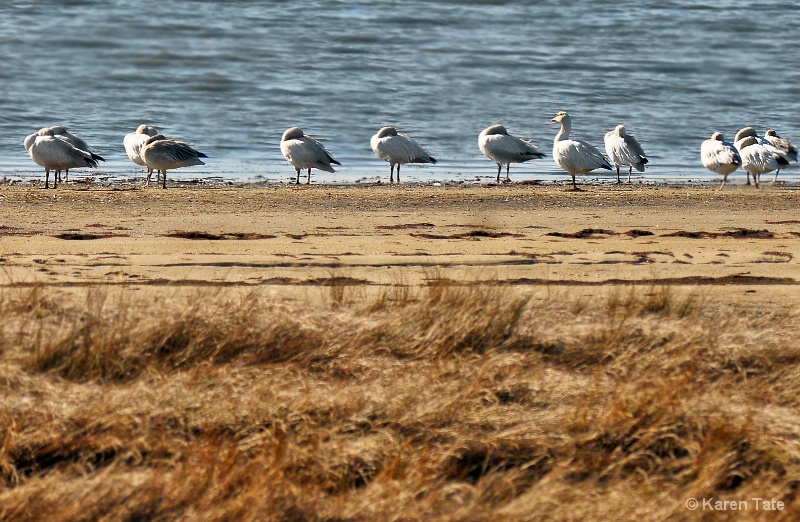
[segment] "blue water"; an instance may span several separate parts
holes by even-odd
[[[573,118],[573,134],[602,148],[602,135],[621,122],[640,140],[652,163],[639,181],[718,179],[699,164],[699,143],[719,129],[730,139],[740,127],[774,128],[783,136],[800,140],[800,124],[796,115],[800,78],[797,63],[799,5],[784,2],[594,1],[392,1],[370,2],[310,1],[276,2],[144,0],[6,1],[0,5],[0,175],[23,180],[42,177],[41,169],[28,158],[21,141],[41,127],[62,123],[85,139],[108,160],[98,171],[76,171],[77,178],[132,179],[144,173],[126,158],[121,138],[141,123],[155,125],[166,135],[187,141],[209,156],[208,165],[171,171],[170,179],[200,179],[290,181],[294,173],[279,152],[280,135],[292,125],[322,139],[342,165],[335,174],[320,173],[315,182],[348,182],[388,175],[388,165],[373,155],[368,140],[380,126],[391,124],[414,136],[440,160],[438,166],[403,167],[404,180],[492,180],[497,169],[477,149],[477,134],[495,122],[539,144],[549,157],[510,168],[512,179],[567,180],[548,154],[558,127],[548,122],[558,110],[568,110]]]

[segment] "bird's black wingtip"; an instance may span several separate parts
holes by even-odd
[[[90,153],[93,160],[98,161],[106,161],[104,158],[99,155],[94,153]]]
[[[436,164],[437,162],[437,161],[434,157],[430,157],[429,160],[430,163],[432,164]]]
[[[533,159],[540,159],[545,157],[545,154],[540,152],[524,152],[526,153],[522,153],[521,157],[524,158],[522,161],[527,161]]]

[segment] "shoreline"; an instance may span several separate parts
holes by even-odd
[[[800,303],[800,226],[796,209],[800,207],[800,189],[757,190],[751,188],[638,187],[601,185],[579,193],[555,187],[510,184],[472,187],[392,186],[287,186],[162,189],[121,188],[54,190],[5,187],[0,192],[0,287],[42,285],[62,289],[107,286],[154,292],[180,287],[263,287],[295,296],[335,284],[362,288],[370,292],[381,288],[426,286],[433,280],[492,285],[533,290],[556,286],[573,286],[587,289],[629,285],[669,285],[681,287],[719,287],[724,301],[746,303],[771,301],[762,288],[780,288],[787,302]]]
[[[471,167],[465,170],[429,173],[425,168],[415,168],[406,173],[401,184],[418,187],[427,186],[520,186],[566,187],[571,183],[569,175],[561,171],[520,171],[512,174],[511,183],[495,181],[496,172],[491,168]],[[191,186],[206,187],[229,186],[242,187],[285,186],[295,185],[293,173],[279,169],[251,169],[234,176],[226,175],[219,170],[220,165],[211,170],[179,169],[168,174],[168,188]],[[617,185],[615,173],[601,170],[577,177],[579,187],[612,186],[644,187],[657,186],[719,187],[723,177],[699,167],[689,169],[675,169],[671,175],[648,172],[635,174],[630,185]],[[115,186],[129,188],[144,187],[145,174],[129,167],[116,172],[88,172],[80,170],[71,173],[69,187],[102,187]],[[312,185],[337,187],[389,185],[388,174],[382,168],[362,168],[355,173],[312,173]],[[26,186],[34,188],[44,183],[44,171],[26,171],[17,173],[12,170],[4,172],[0,169],[0,186]],[[794,175],[794,170],[784,170],[775,184],[771,182],[773,173],[766,174],[760,188],[800,186],[800,179]],[[744,171],[736,171],[730,177],[724,188],[741,186],[745,187]],[[300,184],[306,184],[304,175]]]
[[[257,189],[303,187],[309,186],[304,182],[297,184],[290,180],[288,176],[283,180],[228,179],[217,176],[210,176],[204,178],[182,179],[167,179],[167,189],[162,189],[153,182],[149,187],[144,184],[144,178],[105,180],[84,179],[59,183],[56,189],[48,188],[48,190],[75,190],[110,189],[123,190],[216,189]],[[312,181],[310,187],[327,188],[399,187],[416,188],[535,188],[571,190],[571,183],[569,179],[532,179],[497,183],[492,176],[474,180],[428,180],[404,181],[400,184],[389,184],[387,175],[385,179],[376,177],[365,180],[324,182]],[[589,189],[602,188],[627,190],[654,188],[677,188],[718,190],[721,181],[712,179],[636,179],[630,184],[618,184],[610,179],[577,180],[578,189]],[[783,179],[776,183],[762,182],[759,188],[729,180],[721,191],[723,193],[737,189],[758,191],[769,190],[800,190],[800,181],[787,181]],[[0,180],[0,188],[9,187],[28,189],[44,189],[44,177],[27,179],[3,177]]]

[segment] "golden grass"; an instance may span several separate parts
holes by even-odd
[[[453,286],[433,273],[426,288],[410,288],[402,280],[370,297],[332,273],[321,308],[308,302],[280,302],[252,293],[230,298],[219,291],[148,300],[95,288],[78,301],[39,287],[0,294],[0,342],[0,520],[364,520],[657,520],[690,518],[686,499],[744,500],[773,497],[785,502],[784,518],[798,518],[800,475],[800,346],[795,342],[798,313],[752,315],[670,287],[612,289],[605,297],[588,299],[562,288],[543,295],[487,284]],[[751,505],[747,518],[775,518]]]

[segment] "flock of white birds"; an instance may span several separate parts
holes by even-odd
[[[774,183],[777,179],[781,167],[798,160],[797,147],[787,139],[780,137],[773,129],[769,129],[763,137],[758,136],[756,131],[751,127],[745,127],[736,134],[734,143],[726,142],[722,134],[718,132],[714,133],[709,140],[704,141],[701,146],[701,157],[703,165],[710,170],[723,176],[723,181],[719,188],[724,187],[728,175],[741,167],[746,171],[747,185],[751,185],[750,178],[752,174],[754,185],[759,188],[760,175],[775,171]]]
[[[797,149],[790,141],[779,136],[771,129],[761,138],[752,127],[745,127],[737,133],[734,143],[725,142],[722,133],[715,133],[701,145],[701,161],[706,168],[723,176],[722,188],[730,174],[741,167],[746,171],[748,186],[752,175],[755,186],[759,187],[761,174],[775,171],[775,182],[781,167],[797,161]],[[620,124],[604,135],[604,143],[608,159],[593,145],[583,140],[570,138],[572,126],[570,115],[562,110],[550,121],[562,125],[553,143],[553,158],[556,164],[572,177],[572,190],[578,190],[576,175],[585,174],[597,169],[616,170],[617,183],[621,183],[620,167],[627,166],[629,170],[626,183],[630,183],[633,169],[643,173],[648,160],[639,142]],[[49,172],[54,171],[53,189],[61,180],[61,171],[67,180],[69,169],[94,167],[105,159],[91,151],[87,143],[60,125],[41,129],[25,138],[24,145],[33,161],[46,169],[45,188],[49,188]],[[146,186],[155,170],[162,187],[166,189],[166,172],[170,169],[205,164],[201,159],[207,156],[184,142],[165,137],[154,127],[142,124],[133,132],[125,136],[123,142],[128,156],[135,164],[147,167]],[[502,166],[506,165],[506,181],[510,181],[509,173],[511,163],[520,163],[546,156],[528,140],[509,134],[504,126],[499,124],[485,128],[478,137],[478,147],[485,156],[497,164],[497,182],[500,182]],[[284,131],[280,145],[282,155],[296,170],[296,183],[300,183],[301,170],[307,170],[306,184],[310,183],[312,169],[334,172],[332,165],[341,165],[319,140],[307,135],[297,126]],[[380,129],[371,139],[371,147],[377,156],[390,164],[390,184],[400,180],[400,165],[410,163],[437,163],[436,159],[410,136],[399,133],[396,128],[389,126]]]
[[[90,151],[88,144],[62,126],[55,126],[41,129],[25,138],[24,145],[33,161],[46,169],[45,188],[49,188],[49,172],[54,171],[53,188],[56,188],[63,170],[67,180],[69,169],[80,168],[96,168],[99,161],[106,161],[102,157]],[[184,142],[168,138],[158,133],[156,128],[142,124],[136,131],[125,136],[123,143],[129,158],[135,163],[147,167],[146,184],[149,184],[151,175],[154,170],[158,171],[158,176],[162,181],[162,187],[166,189],[166,173],[168,169],[205,164],[201,159],[205,154],[196,150]]]

